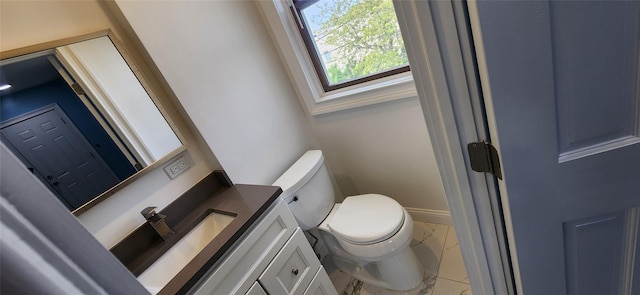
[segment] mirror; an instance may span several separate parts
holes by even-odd
[[[11,87],[0,91],[0,115],[1,139],[12,151],[74,214],[78,214],[93,206],[148,170],[165,162],[185,149],[179,136],[157,106],[145,81],[135,74],[135,67],[124,58],[124,52],[112,36],[107,31],[65,41],[47,43],[53,46],[41,45],[23,49],[20,53],[10,52],[2,54],[9,57],[0,60],[0,90],[4,84]]]

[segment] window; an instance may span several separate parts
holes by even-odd
[[[383,71],[374,76],[346,79],[341,83],[330,84],[325,69],[330,67],[333,62],[338,68],[345,63],[328,46],[317,50],[314,42],[309,42],[305,45],[300,29],[306,16],[308,22],[313,20],[311,5],[318,5],[317,11],[324,5],[331,5],[337,3],[345,3],[350,7],[369,0],[328,0],[310,1],[296,0],[295,6],[293,0],[265,0],[257,2],[264,20],[269,30],[301,102],[310,115],[314,116],[402,99],[410,99],[417,98],[417,92],[412,75],[406,63],[406,57],[403,64],[389,67],[387,71]],[[399,26],[392,6],[386,6],[389,14],[394,18],[394,22],[387,22],[388,26],[396,30]],[[384,0],[377,3],[389,5],[391,0]],[[404,56],[405,49],[397,51]],[[312,49],[314,54],[310,54],[308,44]],[[321,28],[319,20],[316,27]],[[377,37],[381,34],[372,34]]]
[[[409,71],[408,60],[400,32],[398,23],[391,0],[295,0],[292,9],[307,50],[322,86],[326,92]]]

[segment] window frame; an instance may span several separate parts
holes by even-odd
[[[356,85],[405,72],[411,71],[409,64],[377,73],[331,85],[329,81],[322,62],[320,58],[320,54],[314,44],[315,44],[311,33],[308,29],[309,27],[302,16],[302,10],[319,1],[320,0],[292,0],[293,5],[290,6],[290,10],[297,25],[297,27],[318,77],[325,92],[328,92],[342,88]]]
[[[292,83],[300,101],[309,115],[314,116],[402,99],[417,99],[417,93],[411,72],[409,71],[329,91],[325,91],[317,74],[298,28],[298,24],[291,10],[293,4],[292,0],[268,0],[264,1],[257,1],[258,8]]]

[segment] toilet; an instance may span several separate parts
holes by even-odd
[[[280,197],[287,203],[302,230],[313,230],[318,232],[329,249],[331,259],[338,268],[352,276],[366,283],[391,290],[411,290],[420,284],[424,276],[424,269],[409,246],[412,237],[413,227],[412,218],[402,206],[391,198],[378,194],[366,194],[346,197],[343,202],[334,204],[335,198],[334,190],[320,150],[312,150],[307,152],[290,167],[273,185],[282,187],[283,192]]]

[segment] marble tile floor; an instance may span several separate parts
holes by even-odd
[[[323,262],[335,287],[340,295],[471,295],[471,291],[455,232],[452,226],[414,221],[413,239],[410,245],[425,268],[425,277],[422,283],[415,289],[404,292],[387,290],[364,283],[335,268],[329,260]]]

